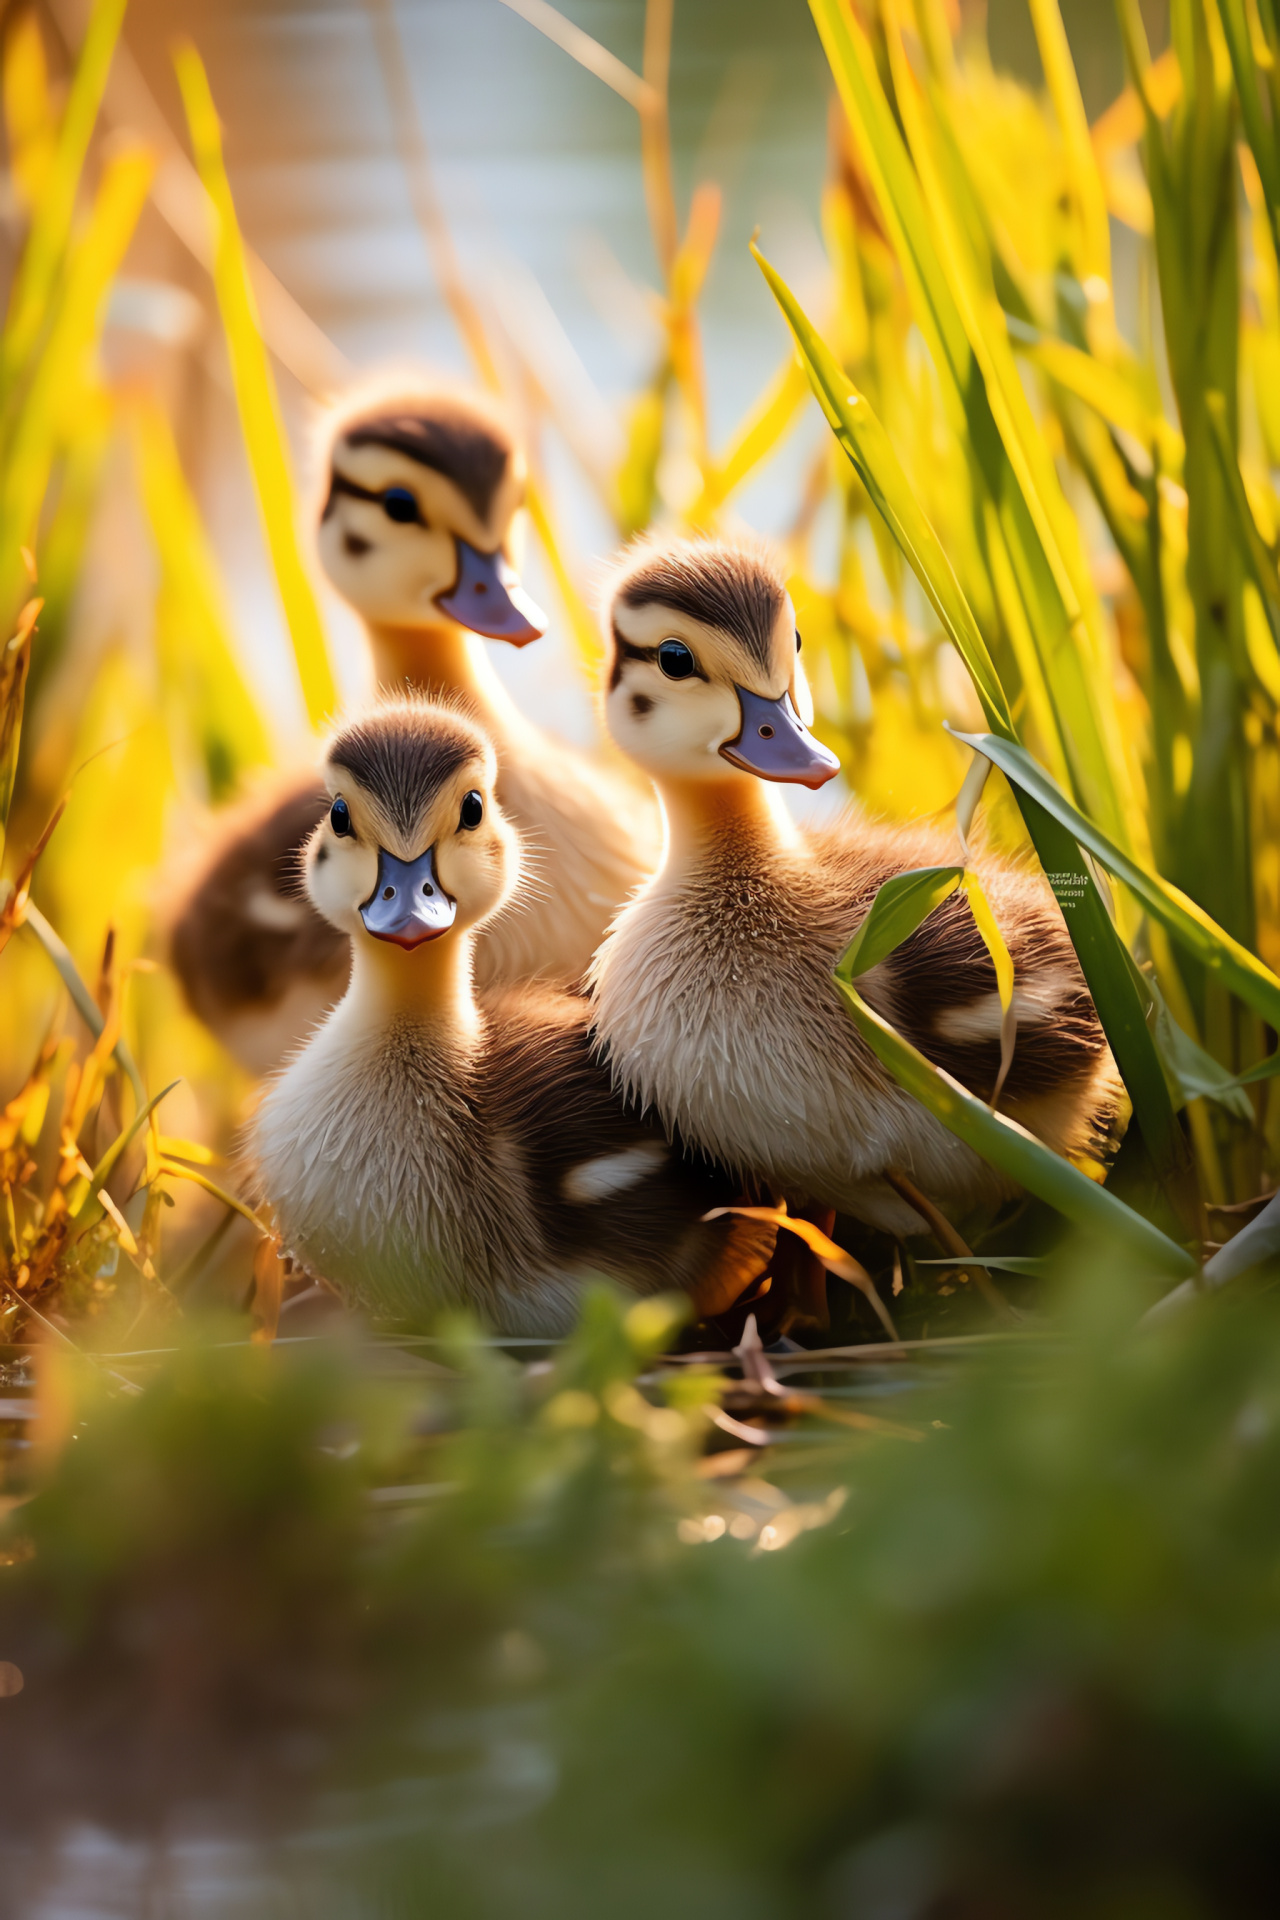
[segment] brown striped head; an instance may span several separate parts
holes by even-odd
[[[544,632],[546,621],[524,592],[506,551],[513,517],[524,499],[525,469],[520,450],[500,413],[478,396],[426,386],[415,392],[388,392],[356,400],[333,417],[327,444],[327,491],[318,536],[320,559],[333,585],[365,619],[375,624],[410,629],[455,625],[521,645]]]
[[[493,797],[497,765],[491,745],[473,722],[449,707],[406,697],[380,704],[343,726],[330,740],[324,770],[331,808],[308,844],[305,859],[307,891],[320,914],[357,940],[368,937],[409,949],[476,925],[497,910],[513,889],[518,869],[518,841]]]
[[[625,555],[609,586],[605,609],[612,654],[605,710],[608,727],[617,744],[656,780],[723,781],[740,774],[819,787],[838,772],[838,761],[810,734],[797,709],[799,635],[782,571],[769,553],[759,547],[711,540],[643,543]]]

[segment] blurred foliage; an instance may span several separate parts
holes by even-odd
[[[709,1384],[701,1369],[655,1373],[651,1355],[670,1330],[663,1311],[593,1297],[577,1334],[551,1362],[523,1368],[462,1330],[393,1374],[334,1347],[196,1347],[159,1362],[140,1396],[111,1396],[91,1371],[45,1356],[45,1416],[0,1568],[0,1652],[23,1671],[24,1691],[2,1702],[0,1824],[40,1859],[39,1836],[88,1820],[132,1836],[158,1876],[114,1897],[165,1914],[231,1913],[829,1916],[1074,1915],[1263,1916],[1273,1905],[1280,1679],[1274,1491],[1280,1467],[1280,1345],[1273,1298],[1204,1311],[1135,1337],[1136,1296],[1116,1266],[1082,1254],[1056,1307],[1058,1338],[872,1370],[861,1388],[809,1364],[836,1406],[892,1415],[857,1433],[815,1414],[743,1467],[740,1449],[700,1460]],[[254,1841],[250,1861],[166,1852],[184,1817]]]

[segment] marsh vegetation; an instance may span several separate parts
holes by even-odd
[[[977,9],[811,0],[831,92],[821,278],[755,251],[777,367],[727,437],[712,432],[701,295],[717,251],[723,194],[710,176],[677,193],[669,126],[671,0],[647,0],[637,69],[535,0],[509,4],[628,104],[653,256],[649,376],[611,413],[527,323],[460,256],[389,0],[367,4],[390,128],[431,266],[473,377],[517,420],[531,463],[524,536],[549,590],[576,701],[603,659],[571,498],[586,493],[611,545],[651,528],[734,533],[745,490],[785,448],[789,491],[769,529],[785,557],[820,738],[870,812],[954,829],[955,860],[885,887],[837,976],[849,1017],[893,1077],[1026,1195],[902,1239],[839,1221],[825,1283],[784,1320],[795,1349],[766,1354],[745,1312],[698,1325],[687,1306],[591,1293],[566,1344],[503,1341],[459,1321],[407,1340],[392,1325],[315,1329],[316,1291],[239,1190],[231,1146],[252,1086],[185,1006],[166,964],[165,905],[210,816],[305,757],[348,686],[309,560],[309,477],[285,430],[280,388],[326,405],[349,370],[255,253],[199,48],[173,50],[179,134],[130,58],[123,0],[97,0],[73,36],[60,8],[10,7],[3,18],[8,303],[0,356],[0,1094],[1,1822],[25,1912],[52,1912],[96,1876],[100,1912],[418,1912],[620,1914],[1264,1914],[1274,1879],[1277,1338],[1266,1281],[1280,1145],[1280,33],[1268,0],[1173,0],[1167,46],[1153,54],[1138,0],[1117,0],[1128,84],[1090,123],[1055,0],[1031,0],[1040,82],[994,69]],[[1113,1165],[1061,1158],[933,1066],[862,997],[863,976],[959,889],[989,948],[1006,1011],[1016,986],[969,847],[1008,850],[1048,874],[1124,1084],[1128,1129]],[[265,698],[201,488],[194,368],[215,368],[297,680],[279,709]],[[147,276],[160,220],[185,250],[190,288]]]

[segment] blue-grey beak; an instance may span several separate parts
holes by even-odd
[[[459,572],[453,588],[435,597],[441,610],[468,630],[489,638],[504,639],[520,647],[541,636],[546,630],[549,621],[524,590],[518,575],[499,551],[486,555],[455,536]]]
[[[377,880],[373,893],[359,909],[365,926],[373,936],[409,950],[446,932],[454,922],[457,904],[443,891],[435,872],[433,847],[412,861],[401,861],[380,847]]]
[[[841,770],[837,757],[814,737],[800,720],[788,693],[775,700],[759,696],[735,684],[742,716],[742,728],[736,737],[719,748],[721,755],[737,766],[767,780],[797,783],[817,790]]]

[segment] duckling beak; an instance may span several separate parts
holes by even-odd
[[[809,732],[799,717],[787,693],[775,700],[759,696],[735,684],[742,716],[742,728],[737,736],[719,748],[721,755],[739,767],[767,780],[802,784],[812,789],[820,788],[840,771],[838,758]]]
[[[373,936],[410,950],[441,935],[453,925],[457,905],[443,890],[434,870],[434,846],[412,861],[403,861],[379,848],[377,883],[368,900],[359,908],[365,927]]]
[[[455,536],[458,564],[457,580],[452,588],[435,598],[442,611],[472,632],[521,646],[543,635],[549,621],[524,590],[518,575],[500,552],[482,553]]]

